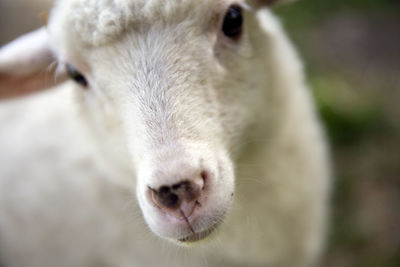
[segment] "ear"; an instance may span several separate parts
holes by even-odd
[[[258,8],[265,6],[271,6],[275,4],[282,4],[297,1],[295,0],[249,0],[250,3],[253,7]]]
[[[56,64],[51,67],[51,63],[55,63],[55,59],[50,49],[49,44],[48,35],[44,27],[22,36],[5,46],[0,48],[0,98],[19,96],[27,93],[41,90],[55,85],[54,75]]]

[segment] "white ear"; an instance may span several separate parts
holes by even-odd
[[[40,90],[55,85],[50,66],[55,60],[49,46],[48,35],[45,28],[40,28],[40,29],[22,36],[8,44],[0,48],[0,98],[20,95],[25,93]]]
[[[8,44],[0,48],[0,73],[21,76],[30,74],[48,66],[54,59],[48,45],[48,38],[46,30],[43,28],[40,29],[22,36]]]

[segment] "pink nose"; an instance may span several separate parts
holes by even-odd
[[[202,193],[204,187],[205,179],[204,175],[193,180],[185,180],[175,184],[171,185],[165,185],[161,186],[157,189],[149,188],[152,199],[155,205],[164,211],[173,216],[180,219],[188,218],[193,212],[197,205],[200,205],[199,201],[198,201]]]

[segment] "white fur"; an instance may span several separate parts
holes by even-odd
[[[0,260],[6,267],[29,266],[35,267],[156,266],[310,266],[316,263],[323,248],[329,191],[329,169],[325,144],[303,76],[301,63],[277,20],[268,9],[245,12],[245,31],[238,43],[224,36],[220,30],[223,17],[230,4],[238,2],[229,0],[180,1],[140,0],[113,1],[109,0],[59,0],[53,10],[48,29],[51,48],[61,64],[73,64],[88,80],[89,88],[85,89],[69,81],[56,89],[23,99],[0,103]],[[213,237],[188,246],[176,240],[191,234],[186,222],[167,215],[149,201],[148,190],[198,176],[202,170],[207,170],[206,186],[199,200],[201,205],[188,220],[197,233],[220,223]]]

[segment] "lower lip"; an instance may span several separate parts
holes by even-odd
[[[209,228],[208,229],[201,232],[190,235],[184,238],[177,240],[183,243],[191,243],[202,240],[210,235],[216,229],[218,224],[217,224],[215,225],[214,225]]]

